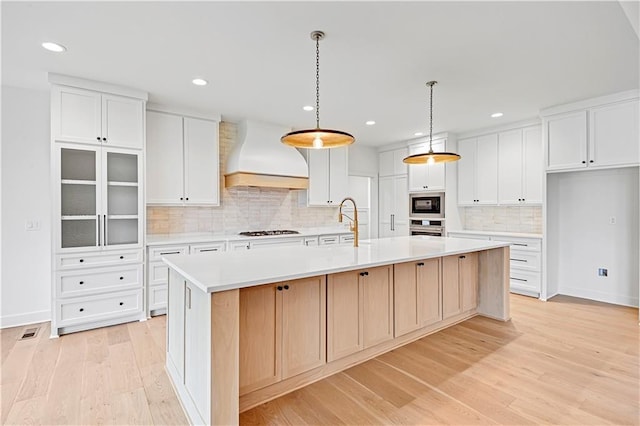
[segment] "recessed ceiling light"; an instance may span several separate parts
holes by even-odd
[[[422,136],[425,134],[422,132],[418,132],[414,133],[414,136]]]
[[[199,86],[204,86],[208,84],[207,80],[205,80],[200,78],[196,78],[192,80],[192,82],[193,84]]]
[[[499,112],[498,112],[491,114],[491,117],[494,118],[498,118],[503,116],[503,113]]]
[[[52,42],[43,42],[41,46],[47,50],[58,53],[63,52],[67,50],[65,46]]]
[[[306,105],[308,106],[303,106],[303,110],[306,111],[313,111],[314,109],[314,107],[312,106]]]
[[[369,120],[364,124],[371,126],[371,125],[375,125],[377,123],[373,120]]]

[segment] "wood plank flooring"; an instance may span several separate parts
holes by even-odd
[[[597,425],[612,424],[639,424],[639,339],[638,310],[568,297],[557,297],[546,303],[528,297],[511,295],[512,321],[505,323],[477,317],[308,386],[241,414],[240,424],[277,424],[281,425],[324,424],[465,424],[501,424],[508,425],[553,424]],[[156,317],[151,320],[67,335],[51,340],[46,322],[35,339],[17,341],[25,327],[0,330],[2,365],[0,392],[2,399],[0,424],[186,424],[186,419],[164,371],[165,317]]]

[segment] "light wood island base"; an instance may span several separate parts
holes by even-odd
[[[297,318],[310,318],[308,309],[281,308],[288,302],[279,301],[279,311],[268,310],[264,321],[247,322],[242,313],[255,307],[242,306],[242,292],[258,288],[236,289],[206,293],[174,269],[170,269],[167,333],[167,371],[191,424],[238,424],[240,413],[261,404],[477,315],[481,315],[504,321],[509,320],[509,246],[441,257],[439,264],[457,262],[458,267],[445,271],[440,267],[438,294],[424,296],[439,298],[439,321],[403,334],[394,332],[393,316],[394,304],[393,265],[362,268],[336,274],[343,275],[339,284],[348,285],[349,274],[353,274],[352,284],[361,290],[352,292],[357,299],[353,306],[362,312],[355,316],[366,324],[355,324],[354,350],[327,362],[327,341],[337,337],[325,325],[333,319],[319,315],[320,341],[299,339],[306,346],[292,351],[291,344],[280,347],[283,338],[274,336],[276,344],[264,350],[271,353],[241,353],[243,328],[251,324],[261,328],[273,317],[275,326],[265,328],[267,336],[283,324],[294,323]],[[264,284],[272,287],[275,297],[294,297],[285,295],[287,290],[293,290],[292,294],[307,294],[304,299],[289,299],[309,304],[309,293],[327,298],[327,292],[301,292],[298,287],[312,282],[326,290],[329,275]],[[318,350],[321,354],[322,366],[315,361],[304,371],[297,370],[289,378],[280,365],[305,365],[305,356],[317,361]],[[274,375],[266,385],[252,386],[252,380],[257,380],[266,375]],[[376,318],[366,323],[380,307],[384,319]],[[414,263],[416,269],[425,265],[422,260],[402,263]],[[295,327],[292,332],[301,336],[305,327]],[[442,292],[443,286],[455,286],[455,291]],[[376,270],[391,271],[380,275]],[[265,366],[263,355],[270,360]],[[331,307],[324,305],[327,312],[331,312]],[[397,306],[412,306],[410,302]],[[390,299],[374,300],[382,296]],[[414,284],[420,287],[420,278]],[[294,335],[289,341],[297,342]]]

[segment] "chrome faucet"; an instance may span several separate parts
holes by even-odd
[[[344,215],[351,221],[350,226],[350,231],[354,233],[354,247],[358,247],[358,213],[356,204],[354,199],[350,197],[346,197],[340,202],[339,211],[338,222],[342,223]],[[352,218],[342,212],[343,205],[347,200],[351,201],[353,205],[354,209],[354,218]]]

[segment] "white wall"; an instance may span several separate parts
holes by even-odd
[[[45,91],[38,91],[2,86],[2,113],[1,204],[1,259],[2,269],[0,273],[0,327],[6,327],[41,321],[50,320],[51,288],[50,137],[49,93]],[[25,229],[25,221],[37,221],[40,229],[29,232]]]
[[[639,184],[638,167],[632,168],[559,173],[548,176],[548,255],[550,260],[548,282],[551,290],[557,289],[558,293],[624,305],[638,306],[638,272],[639,250],[638,231],[639,203]],[[608,268],[608,277],[597,276],[598,268]],[[613,217],[616,224],[610,223]]]

